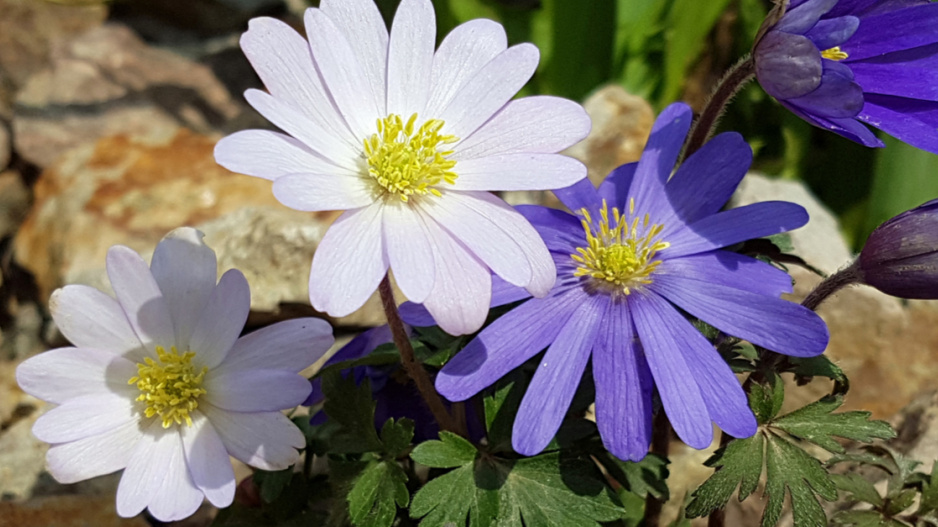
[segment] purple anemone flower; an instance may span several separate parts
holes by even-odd
[[[712,421],[733,437],[749,437],[758,425],[737,378],[710,343],[690,323],[680,309],[728,333],[774,351],[795,356],[820,355],[829,340],[826,326],[816,313],[778,297],[792,288],[787,273],[750,257],[719,249],[736,243],[797,228],[809,219],[803,207],[788,202],[764,202],[720,212],[751,164],[751,150],[739,134],[727,133],[717,136],[687,160],[669,179],[693,115],[684,103],[669,106],[656,121],[640,162],[617,168],[597,189],[587,181],[554,192],[573,213],[536,206],[516,207],[540,232],[551,252],[558,271],[556,284],[545,298],[532,298],[522,289],[494,279],[493,305],[527,300],[488,326],[444,367],[435,381],[438,391],[453,402],[470,398],[547,347],[518,411],[513,430],[513,448],[528,456],[544,450],[559,428],[590,358],[596,387],[596,421],[606,448],[621,459],[639,460],[646,454],[651,437],[652,391],[656,385],[665,411],[680,438],[691,447],[704,448],[712,442]],[[424,322],[408,308],[409,323]]]
[[[931,299],[938,298],[938,200],[932,200],[914,209],[905,212],[885,222],[871,233],[856,263],[861,281],[885,293],[902,298]]]
[[[784,106],[809,123],[870,147],[884,147],[883,143],[863,123],[873,126],[913,146],[938,154],[938,5],[926,0],[792,0],[782,18],[757,41],[754,52],[757,79],[764,89]]]

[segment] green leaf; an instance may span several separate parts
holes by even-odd
[[[406,485],[408,479],[406,474],[396,461],[380,461],[374,460],[366,467],[355,481],[347,497],[350,519],[358,527],[390,527],[397,516],[397,507],[406,507],[409,502],[409,494]]]
[[[343,376],[337,371],[332,371],[322,377],[322,389],[326,399],[323,408],[329,418],[341,427],[333,434],[331,449],[331,453],[356,453],[378,451],[382,449],[382,443],[375,428],[374,421],[375,402],[372,398],[370,382],[367,378],[358,387],[352,378]]]
[[[486,395],[483,400],[485,413],[487,436],[490,443],[490,452],[511,451],[511,436],[514,420],[519,406],[524,395],[527,383],[518,372],[513,372],[501,380],[496,386],[495,390]]]
[[[871,482],[867,480],[858,474],[851,473],[849,474],[831,474],[830,477],[837,488],[848,493],[847,501],[854,502],[862,502],[869,503],[877,507],[882,506],[883,500]]]
[[[775,420],[771,426],[782,430],[795,437],[809,441],[833,453],[843,453],[844,449],[834,438],[835,436],[862,442],[871,442],[875,439],[890,439],[895,437],[895,432],[886,421],[869,421],[870,412],[854,411],[835,414],[831,413],[843,404],[843,396],[827,396],[818,401]]]
[[[887,516],[891,517],[899,514],[911,506],[919,493],[914,489],[905,489],[889,500],[884,512]]]
[[[707,38],[720,16],[729,4],[729,0],[675,0],[668,14],[667,21],[664,82],[664,87],[659,101],[662,105],[679,98],[688,68],[707,47]]]
[[[668,501],[670,496],[666,481],[669,475],[668,465],[669,461],[665,458],[656,454],[648,454],[639,462],[623,461],[604,451],[601,455],[594,454],[613,478],[621,484],[623,488],[642,498],[650,494],[661,501]]]
[[[749,396],[749,404],[760,424],[767,423],[775,417],[781,409],[784,399],[784,384],[780,376],[776,373],[770,372],[768,377],[764,383],[754,382],[750,387]]]
[[[465,526],[467,521],[470,527],[487,527],[492,525],[498,514],[498,486],[500,482],[494,480],[495,475],[488,471],[476,471],[474,464],[470,462],[443,475],[430,480],[415,495],[410,508],[411,518],[422,518],[421,525],[433,527],[447,525]]]
[[[686,511],[688,517],[702,517],[718,509],[724,508],[735,490],[739,487],[739,501],[744,500],[756,490],[763,467],[764,449],[764,435],[760,432],[749,438],[733,440],[715,452],[713,456],[706,461],[705,465],[716,468],[716,472],[693,493],[693,498]]]
[[[478,452],[470,442],[460,436],[443,430],[440,434],[441,441],[426,441],[416,446],[411,453],[411,458],[418,463],[434,468],[451,468],[468,464],[474,461]]]
[[[810,527],[827,524],[827,517],[815,494],[830,502],[837,498],[837,490],[827,472],[819,461],[785,439],[770,434],[767,438],[766,461],[766,485],[765,494],[768,498],[762,521],[762,527],[770,527],[776,524],[780,518],[786,491],[790,494],[795,527]]]
[[[938,460],[933,465],[932,471],[929,480],[923,483],[920,506],[916,514],[920,516],[926,514],[938,511]]]
[[[885,519],[878,511],[858,510],[839,511],[832,517],[832,522],[837,525],[861,527],[908,527],[908,524],[892,519]]]
[[[383,446],[383,451],[392,459],[398,457],[405,450],[409,447],[414,434],[414,423],[411,419],[403,418],[396,420],[390,418],[383,426],[381,432],[381,439]]]
[[[798,385],[804,385],[815,377],[825,377],[834,381],[835,385],[831,395],[845,394],[849,389],[849,381],[842,369],[831,361],[825,354],[813,357],[807,358],[795,358],[791,357],[787,359],[794,367],[792,370]]]
[[[279,471],[271,471],[257,470],[253,476],[255,484],[258,486],[261,497],[265,503],[271,503],[278,498],[290,482],[294,473],[293,466]]]

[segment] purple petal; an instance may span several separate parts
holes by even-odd
[[[51,445],[46,456],[48,470],[58,482],[65,484],[74,483],[114,472],[125,468],[130,459],[133,450],[143,434],[137,421],[127,421],[122,425],[105,433],[70,442]]]
[[[406,119],[414,113],[423,114],[429,95],[436,34],[436,21],[433,6],[429,0],[403,0],[398,6],[393,20],[387,54],[387,114],[399,114]]]
[[[817,48],[821,50],[826,50],[842,44],[854,34],[859,26],[860,21],[857,17],[851,16],[843,16],[845,17],[832,18],[819,21],[814,27],[804,35],[812,40]]]
[[[301,404],[309,395],[311,387],[307,379],[293,372],[269,369],[259,369],[255,370],[241,370],[209,375],[205,380],[204,387],[206,392],[201,398],[218,408],[235,412],[266,412],[283,410]]]
[[[211,369],[221,364],[244,328],[250,309],[250,293],[247,281],[243,274],[238,269],[231,269],[224,274],[215,288],[193,330],[188,349],[196,353],[195,360],[200,364]]]
[[[628,194],[638,163],[629,163],[615,168],[603,181],[597,189],[600,199],[606,201],[608,205],[614,206],[622,210],[627,210]]]
[[[235,475],[228,454],[217,432],[206,417],[199,412],[194,412],[192,426],[180,427],[185,457],[193,482],[212,504],[220,508],[229,506],[233,502],[236,484]]]
[[[63,335],[77,347],[97,349],[120,355],[124,355],[133,360],[141,360],[146,354],[138,337],[130,325],[124,312],[117,301],[106,294],[91,287],[82,285],[69,285],[53,292],[49,301],[49,309],[56,325]]]
[[[355,337],[328,359],[323,366],[324,367],[348,360],[354,360],[365,356],[381,345],[393,341],[389,325],[383,325],[366,330]],[[302,405],[311,406],[321,403],[324,399],[321,387],[321,378],[317,377],[311,381],[312,391]],[[421,305],[408,302],[401,306],[402,309],[405,305],[415,306],[423,309]],[[423,313],[430,317],[424,308]],[[434,325],[431,318],[431,323],[426,325]],[[401,312],[403,317],[403,308]]]
[[[490,307],[496,307],[526,299],[531,297],[530,293],[524,289],[513,285],[496,275],[492,275],[492,291]],[[404,322],[410,325],[418,327],[426,327],[436,325],[436,322],[431,314],[423,305],[411,302],[405,302],[399,306],[399,311]]]
[[[849,56],[849,60],[853,61],[932,44],[938,41],[938,5],[930,3],[922,5],[864,17],[857,32],[841,47]]]
[[[441,395],[452,401],[462,401],[481,391],[552,343],[577,306],[584,301],[584,294],[572,291],[539,299],[529,300],[498,319],[486,328],[450,361],[444,367],[437,376],[436,386]]]
[[[107,272],[118,300],[136,334],[151,354],[156,346],[170,347],[175,344],[175,333],[167,304],[148,266],[139,255],[128,247],[117,245],[109,249],[106,260]]]
[[[938,123],[938,102],[925,101],[870,94],[858,119],[918,148],[938,154]]]
[[[877,57],[850,63],[856,82],[862,86],[864,92],[871,94],[891,95],[938,102],[938,43],[905,51],[896,52]]]
[[[781,100],[804,95],[816,89],[820,84],[823,70],[820,52],[811,40],[801,35],[794,35],[778,31],[770,31],[758,44],[755,51],[756,75],[760,84],[770,95]]]
[[[837,4],[838,0],[807,0],[807,1],[788,11],[779,23],[775,26],[774,30],[795,34],[802,34],[812,28],[818,21],[821,16],[830,11],[833,6]]]
[[[604,446],[614,455],[623,460],[638,461],[646,455],[651,441],[652,427],[652,394],[655,386],[642,349],[636,335],[626,302],[612,302],[609,307],[593,352],[593,372],[596,388],[596,421]]]
[[[602,201],[598,193],[596,188],[588,178],[584,178],[572,185],[562,188],[558,188],[553,191],[559,200],[573,213],[579,213],[581,209],[585,208],[591,212],[597,211],[602,208]],[[614,203],[608,203],[610,207],[615,206]]]
[[[570,254],[575,253],[577,247],[585,245],[585,234],[579,218],[564,211],[536,205],[519,205],[514,208],[533,225],[551,252],[563,254]]]
[[[863,90],[854,80],[853,74],[848,66],[829,60],[824,60],[822,79],[817,89],[805,95],[789,99],[788,103],[797,106],[806,112],[819,117],[836,119],[841,118],[853,118],[859,113],[863,106]]]
[[[818,116],[813,116],[803,111],[797,107],[789,104],[785,101],[780,101],[782,105],[809,123],[820,128],[836,133],[851,140],[868,147],[882,148],[886,145],[872,132],[862,124],[853,119],[829,119]],[[862,118],[862,113],[857,118]]]
[[[572,400],[588,361],[609,301],[603,294],[589,297],[577,307],[551,344],[536,371],[519,407],[513,428],[512,437],[513,448],[522,455],[534,455],[542,451],[551,441],[559,428]]]
[[[229,412],[206,403],[199,406],[199,411],[206,415],[217,432],[230,455],[253,467],[270,471],[283,470],[299,461],[299,455],[296,449],[305,447],[305,439],[302,433],[290,419],[280,412],[245,413]]]
[[[782,294],[792,292],[792,279],[787,273],[755,258],[728,251],[717,250],[663,261],[656,270],[654,276],[676,276],[686,280],[740,289],[762,295],[777,297]]]
[[[37,398],[56,404],[62,404],[72,398],[95,394],[122,394],[132,398],[138,395],[135,387],[127,384],[128,380],[138,374],[134,363],[119,355],[94,349],[76,348],[61,348],[47,351],[30,358],[20,364],[16,370],[17,383],[22,390]]]
[[[665,184],[670,176],[682,147],[693,118],[693,111],[685,103],[674,103],[664,109],[655,122],[649,138],[635,172],[628,195],[629,199],[634,199],[638,211],[652,212],[668,216],[671,208],[664,191]],[[627,204],[623,204],[624,211]]]

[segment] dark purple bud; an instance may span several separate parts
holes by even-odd
[[[938,299],[938,200],[932,200],[919,207],[903,213],[885,222],[872,232],[856,263],[863,282],[889,295],[913,299]]]

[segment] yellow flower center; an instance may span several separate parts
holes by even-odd
[[[838,61],[846,59],[850,56],[841,50],[840,46],[825,50],[821,52],[822,57],[831,60]]]
[[[413,114],[405,123],[399,115],[391,114],[377,121],[377,133],[363,141],[369,173],[387,192],[398,195],[402,201],[407,202],[410,196],[430,194],[441,196],[440,191],[433,187],[443,182],[453,184],[458,176],[453,170],[457,161],[447,159],[453,152],[443,148],[459,140],[454,135],[441,135],[440,131],[444,124],[442,120],[430,119],[416,129],[417,114]]]
[[[189,426],[193,425],[189,414],[198,407],[198,398],[207,391],[200,387],[208,368],[204,367],[197,371],[191,360],[196,354],[190,350],[180,355],[174,345],[168,353],[163,347],[156,346],[158,361],[148,357],[144,359],[145,364],[137,363],[138,375],[129,379],[128,384],[135,384],[141,393],[136,400],[146,403],[145,415],[148,419],[158,414],[162,419],[162,428],[168,428],[174,423],[178,425],[184,422]]]
[[[629,295],[634,288],[652,283],[650,276],[662,261],[654,259],[657,252],[671,245],[655,239],[663,229],[663,225],[651,224],[649,214],[640,217],[634,214],[635,205],[634,200],[630,201],[628,215],[620,214],[617,208],[612,208],[611,215],[604,199],[597,226],[587,209],[581,209],[582,223],[586,236],[587,246],[577,248],[577,253],[570,256],[578,264],[574,277],[589,276],[594,286],[603,291]]]

